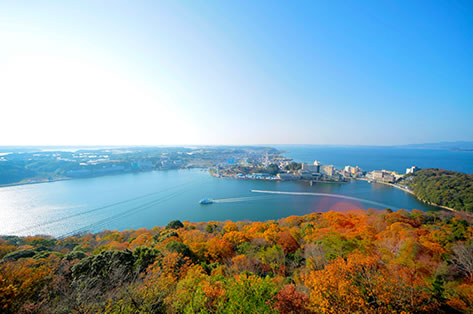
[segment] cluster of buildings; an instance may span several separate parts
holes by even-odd
[[[385,170],[374,170],[370,172],[369,171],[366,175],[366,179],[370,181],[388,183],[393,183],[397,180],[396,175],[398,175],[394,172],[389,171]]]
[[[279,180],[281,179],[277,176],[272,175],[268,173],[260,173],[244,174],[240,173],[235,176],[235,177],[239,179],[244,179],[263,180]]]
[[[412,174],[416,172],[419,168],[415,166],[406,169],[406,173],[405,174],[401,174],[394,171],[382,170],[375,170],[370,172],[366,174],[366,179],[370,180],[368,181],[387,183],[394,183],[398,181],[400,179],[406,174]]]
[[[367,179],[368,181],[386,183],[394,183],[400,180],[404,175],[394,171],[382,170],[375,170],[365,173],[360,167],[347,165],[342,170],[338,170],[332,165],[323,165],[318,161],[314,161],[314,164],[302,163],[300,171],[294,172],[279,173],[277,176],[280,180],[301,180],[322,181],[343,182],[349,179]],[[406,169],[406,174],[411,174],[416,172],[420,168],[413,166]]]
[[[301,163],[301,169],[296,171],[288,171],[284,173],[278,173],[278,178],[282,180],[300,180],[323,181],[329,181],[342,182],[346,180],[342,173],[335,169],[333,165],[322,165],[317,159],[313,164],[307,163]]]
[[[277,165],[279,169],[279,173],[275,174],[265,173],[236,173],[231,169],[226,169],[220,172],[218,166],[215,170],[211,170],[211,174],[218,177],[223,176],[228,176],[240,179],[281,180],[287,181],[292,180],[302,180],[326,182],[346,182],[350,178],[362,177],[363,173],[362,169],[358,167],[346,166],[343,170],[339,170],[334,167],[334,165],[323,165],[317,160],[312,163],[300,163],[298,169],[288,169],[287,166],[295,163],[290,159],[280,157],[269,159],[267,153],[262,160],[261,165],[265,168],[272,164]]]
[[[268,180],[281,180],[285,181],[294,180],[306,180],[311,182],[346,182],[352,179],[365,179],[371,182],[390,183],[395,183],[405,175],[394,171],[382,170],[374,170],[369,172],[365,172],[358,166],[347,165],[341,170],[335,168],[334,165],[324,165],[316,160],[312,163],[295,163],[292,159],[284,157],[278,154],[270,154],[266,153],[257,158],[256,163],[248,164],[242,164],[240,161],[240,165],[248,168],[243,170],[241,167],[228,166],[219,171],[218,165],[215,172],[213,169],[210,174],[220,177],[233,177],[239,179]],[[418,170],[416,165],[406,169],[406,174],[411,174]],[[264,169],[270,170],[273,165],[272,171],[276,165],[277,173],[271,171],[271,173],[257,172],[252,171],[260,171]]]
[[[355,178],[362,177],[364,173],[363,172],[361,168],[357,166],[356,167],[350,166],[345,166],[342,172],[342,175],[346,177],[350,177]]]

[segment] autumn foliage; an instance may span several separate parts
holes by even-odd
[[[471,220],[451,213],[438,212],[432,213],[397,211],[357,211],[316,213],[304,216],[292,216],[277,221],[255,222],[219,222],[197,223],[174,221],[165,227],[120,231],[106,231],[61,239],[42,237],[0,237],[0,313],[50,312],[78,313],[87,312],[146,313],[385,313],[473,312],[473,229]]]

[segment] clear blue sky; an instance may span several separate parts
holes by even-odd
[[[444,141],[473,140],[473,1],[137,1],[1,1],[0,6],[0,98],[3,128],[0,145],[159,144],[330,144],[386,145]]]

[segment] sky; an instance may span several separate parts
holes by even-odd
[[[473,1],[169,1],[0,1],[0,145],[235,145],[280,144],[390,145],[444,141],[473,140]]]

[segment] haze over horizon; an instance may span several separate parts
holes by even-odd
[[[396,145],[449,141],[473,141],[473,44],[473,3],[467,1],[445,2],[417,1],[384,2],[379,1],[309,2],[288,3],[264,1],[258,2],[160,2],[84,1],[72,3],[57,1],[5,1],[0,4],[0,99],[2,113],[0,145],[232,145],[279,144]]]

